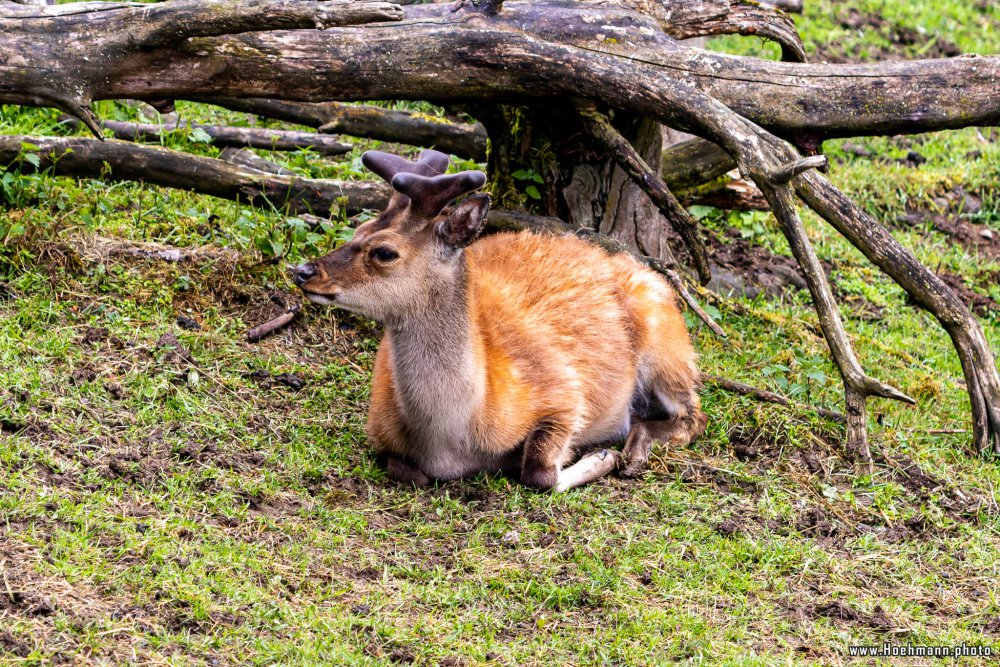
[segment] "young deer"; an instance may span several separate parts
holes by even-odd
[[[489,471],[519,471],[522,482],[534,488],[563,490],[589,482],[619,467],[625,475],[644,470],[653,442],[686,443],[703,432],[706,422],[698,399],[696,357],[672,290],[658,275],[626,256],[611,256],[578,238],[521,234],[498,234],[477,241],[489,207],[489,196],[476,193],[449,207],[450,202],[483,186],[487,176],[478,170],[446,175],[448,156],[425,150],[416,162],[371,150],[362,157],[364,165],[390,183],[395,192],[382,216],[358,227],[353,240],[325,256],[293,269],[293,279],[311,301],[340,307],[383,323],[386,330],[376,357],[367,432],[375,451],[387,458],[390,478],[419,485]],[[566,468],[580,452],[627,436],[623,451],[595,450]]]

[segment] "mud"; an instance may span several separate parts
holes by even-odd
[[[793,258],[773,253],[768,249],[742,238],[738,230],[730,228],[724,234],[724,241],[713,234],[706,235],[713,276],[708,288],[723,295],[735,294],[753,300],[762,294],[769,299],[781,300],[788,289],[806,289],[807,285]],[[825,264],[824,269],[828,271],[833,267]]]

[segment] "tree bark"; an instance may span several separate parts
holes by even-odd
[[[660,220],[665,219],[685,243],[702,284],[707,284],[711,276],[706,250],[697,228],[697,223],[666,186],[659,175],[663,141],[661,126],[651,119],[641,119],[635,147],[628,142],[612,125],[607,117],[591,108],[581,109],[581,118],[586,129],[596,142],[610,153],[618,164],[618,169],[612,172],[611,180],[613,197],[617,202],[613,209],[610,205],[601,225],[601,231],[612,236],[635,239],[639,249],[649,256],[663,257],[668,243],[664,235],[665,227]],[[647,196],[642,197],[628,188],[639,190]],[[658,210],[649,211],[650,204]]]
[[[213,4],[177,0],[152,7],[163,12],[150,18],[134,7],[49,18],[0,18],[0,32],[11,55],[0,67],[0,103],[82,107],[95,99],[206,99],[249,96],[301,100],[427,99],[439,102],[481,102],[574,94],[574,77],[563,68],[558,77],[542,80],[530,75],[536,40],[563,45],[555,55],[562,64],[585,58],[612,58],[645,75],[680,80],[722,102],[737,113],[787,138],[812,138],[927,131],[1000,121],[1000,97],[994,93],[1000,70],[999,58],[973,57],[863,65],[779,63],[715,54],[689,48],[660,32],[663,25],[623,5],[549,1],[508,3],[499,17],[488,18],[469,10],[453,12],[445,5],[418,5],[404,8],[408,19],[379,27],[363,26],[311,31],[238,33],[244,30],[312,27],[316,24],[396,18],[401,8],[383,3],[275,2],[281,9],[216,16],[205,22]],[[204,28],[134,31],[132,25],[170,23]],[[697,1],[663,3],[667,8],[692,7]],[[33,13],[74,6],[64,5],[46,8],[20,7]],[[623,33],[635,41],[612,41],[608,36]],[[68,31],[79,35],[75,41],[61,38]],[[195,6],[171,12],[179,4]],[[341,15],[345,4],[353,13]]]
[[[575,94],[574,79],[563,67],[556,78],[531,76],[535,43],[562,45],[551,54],[564,64],[590,58],[610,58],[643,75],[680,81],[717,99],[737,113],[786,138],[816,141],[829,137],[928,131],[1000,122],[1000,97],[995,94],[1000,68],[999,58],[979,57],[856,65],[780,63],[715,54],[687,47],[660,31],[665,26],[623,4],[561,3],[556,0],[508,3],[499,17],[485,17],[470,9],[453,12],[445,5],[418,5],[402,8],[384,3],[258,2],[258,11],[217,12],[211,3],[175,0],[148,8],[127,7],[63,15],[57,19],[12,17],[17,14],[0,10],[0,33],[10,54],[0,66],[0,102],[81,109],[95,99],[211,99],[248,96],[298,100],[426,99],[446,103],[558,97]],[[396,19],[403,10],[408,19],[385,25],[329,28],[323,31],[241,32],[271,28],[300,28],[349,22]],[[676,0],[654,5],[695,15],[700,2]],[[74,5],[19,8],[35,15]],[[609,89],[594,99],[622,98]],[[630,40],[608,39],[623,32]],[[161,29],[165,23],[188,28]],[[681,36],[692,35],[682,24]],[[135,24],[151,26],[135,32]],[[77,39],[62,39],[70,31]]]

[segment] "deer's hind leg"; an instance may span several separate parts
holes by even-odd
[[[704,433],[708,419],[700,408],[700,399],[695,390],[697,383],[697,373],[693,363],[694,355],[692,351],[687,359],[675,358],[672,363],[662,363],[647,377],[645,386],[639,388],[633,400],[633,422],[625,442],[619,464],[619,473],[627,478],[640,475],[647,467],[653,444],[658,442],[670,446],[684,446]]]
[[[707,420],[703,412],[697,410],[693,415],[662,420],[636,421],[632,426],[626,439],[618,464],[619,474],[624,477],[637,477],[647,469],[653,443],[660,443],[666,445],[685,446],[704,432]]]

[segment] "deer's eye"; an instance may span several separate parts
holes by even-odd
[[[393,261],[399,257],[399,254],[391,248],[386,246],[379,246],[372,249],[369,254],[374,260],[385,263]]]

